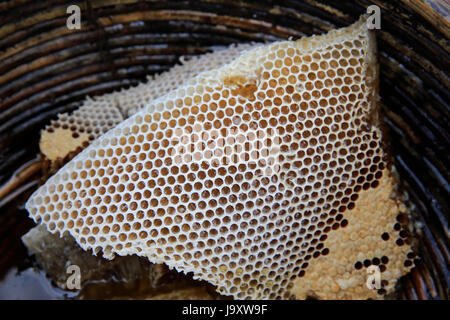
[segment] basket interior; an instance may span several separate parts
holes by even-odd
[[[13,267],[22,265],[27,253],[19,238],[33,225],[22,205],[37,186],[41,175],[35,160],[39,150],[40,130],[59,113],[74,110],[87,95],[93,96],[136,85],[149,75],[167,70],[178,61],[180,56],[190,56],[209,52],[213,48],[240,42],[258,42],[292,38],[321,33],[351,24],[373,3],[381,8],[381,29],[377,30],[380,70],[380,94],[386,122],[390,129],[391,145],[395,163],[417,213],[417,220],[423,227],[419,239],[419,252],[421,260],[410,274],[402,278],[397,299],[449,299],[449,232],[448,228],[449,160],[449,87],[449,14],[444,5],[432,0],[413,2],[402,0],[394,5],[389,1],[297,1],[233,1],[225,0],[203,1],[153,1],[145,2],[134,0],[64,1],[60,0],[38,1],[19,0],[0,2],[0,184],[5,184],[0,190],[0,278]],[[80,31],[66,28],[66,8],[72,4],[78,4],[82,11]],[[9,179],[18,170],[22,173],[13,185]]]

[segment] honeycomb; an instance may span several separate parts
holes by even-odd
[[[411,268],[411,242],[408,236],[408,224],[397,223],[404,211],[385,149],[377,105],[377,73],[374,35],[368,30],[364,17],[353,25],[318,36],[268,44],[244,52],[231,62],[218,68],[200,73],[169,93],[153,101],[95,141],[66,165],[30,197],[26,207],[34,221],[44,224],[51,233],[72,235],[80,246],[111,259],[116,255],[135,255],[147,257],[152,263],[162,263],[215,285],[220,293],[239,299],[277,299],[304,298],[309,296],[347,298],[381,297],[392,290],[397,279]],[[383,289],[373,290],[367,288],[361,272],[373,264],[383,266]]]
[[[146,83],[141,83],[134,87],[92,98],[87,98],[80,107],[72,113],[65,113],[59,114],[57,119],[52,121],[42,132],[40,144],[41,152],[50,160],[63,159],[71,152],[83,149],[91,142],[139,110],[145,105],[182,85],[186,81],[202,72],[222,66],[230,62],[244,51],[259,45],[260,44],[237,44],[224,49],[218,49],[213,52],[193,58],[189,60],[181,59],[181,64],[175,66],[168,71],[148,78]]]
[[[395,188],[396,175],[394,167],[391,173],[383,168],[378,187],[360,191],[354,208],[342,216],[336,216],[341,228],[339,232],[330,232],[322,243],[321,247],[324,254],[314,259],[305,262],[310,264],[305,269],[300,271],[299,276],[294,285],[293,291],[297,298],[303,299],[309,296],[321,299],[378,299],[394,291],[397,279],[408,272],[415,262],[416,254],[411,248],[411,239],[408,235],[412,233],[408,216],[409,210],[404,204],[405,200]],[[380,287],[368,290],[366,283],[369,276],[373,274],[369,269],[375,267],[380,276],[379,281]]]

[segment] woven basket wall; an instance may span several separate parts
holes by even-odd
[[[377,33],[381,76],[380,83],[381,99],[390,133],[396,165],[416,208],[417,220],[424,226],[419,238],[419,252],[421,259],[412,273],[402,279],[397,299],[449,299],[449,265],[449,157],[450,45],[449,2],[427,0],[375,1],[353,0],[327,1],[306,0],[264,1],[207,0],[203,1],[73,0],[68,1],[56,0],[41,1],[17,0],[0,2],[0,185],[6,183],[15,172],[20,171],[6,187],[0,188],[0,276],[26,255],[20,237],[33,225],[22,205],[38,184],[41,174],[39,164],[34,160],[39,152],[39,131],[59,113],[75,109],[87,95],[94,96],[137,84],[147,75],[164,71],[177,62],[181,55],[196,55],[210,51],[212,47],[241,42],[285,39],[320,33],[352,23],[372,4],[379,5],[382,14],[381,29]],[[69,30],[66,26],[66,7],[76,3],[81,9],[81,30]]]

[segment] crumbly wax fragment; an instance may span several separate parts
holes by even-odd
[[[58,287],[65,290],[67,289],[68,279],[74,272],[67,272],[67,268],[72,265],[78,266],[81,273],[80,284],[82,289],[86,283],[109,281],[121,281],[125,282],[140,279],[140,281],[150,287],[154,287],[161,284],[164,276],[168,273],[168,269],[162,265],[156,265],[151,263],[146,259],[135,256],[118,257],[112,260],[108,260],[94,255],[90,252],[82,250],[70,235],[59,236],[48,232],[45,226],[39,225],[32,229],[22,237],[22,240],[30,252],[35,255],[37,262]]]

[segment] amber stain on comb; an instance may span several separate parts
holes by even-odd
[[[224,87],[231,87],[231,93],[235,96],[240,96],[245,98],[251,101],[255,101],[255,93],[258,88],[255,79],[250,79],[242,75],[235,75],[231,76],[227,76],[223,81]]]

